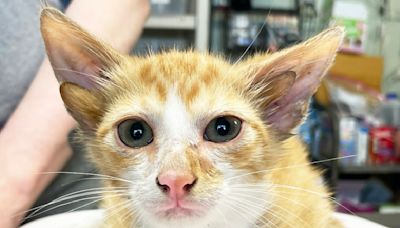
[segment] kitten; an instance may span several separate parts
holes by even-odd
[[[116,191],[104,191],[102,207],[106,209],[105,227],[341,227],[332,217],[333,208],[330,201],[330,195],[320,181],[320,172],[308,164],[306,149],[294,131],[306,114],[309,98],[316,90],[323,76],[333,61],[343,36],[342,28],[330,28],[306,42],[274,54],[260,54],[238,64],[231,64],[219,57],[193,51],[181,52],[173,51],[140,58],[121,55],[107,45],[93,37],[56,10],[47,8],[41,14],[41,29],[50,62],[60,83],[60,91],[67,110],[79,122],[80,136],[86,144],[87,152],[101,174],[114,177],[103,180],[104,189]]]

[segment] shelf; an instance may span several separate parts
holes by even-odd
[[[272,15],[277,14],[292,15],[294,16],[299,15],[299,9],[261,9],[255,8],[247,10],[243,10],[239,11],[224,7],[213,7],[212,9],[216,11],[220,10],[230,12],[228,13],[243,14],[253,14]]]
[[[297,9],[259,9],[255,8],[250,10],[244,11],[234,11],[232,12],[238,13],[242,13],[242,12],[250,14],[264,14],[262,15],[278,14],[293,15],[297,15],[299,14],[299,10]]]
[[[368,165],[364,166],[339,166],[339,172],[343,174],[383,174],[400,173],[400,165],[377,165],[375,166],[371,165]]]
[[[169,16],[152,16],[150,17],[145,25],[145,28],[150,29],[161,29],[180,30],[194,30],[195,28],[195,17],[192,15],[182,15],[180,16],[173,15]]]

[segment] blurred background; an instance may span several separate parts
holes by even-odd
[[[325,180],[329,185],[337,200],[337,210],[346,213],[354,213],[390,227],[400,227],[400,121],[400,1],[396,0],[163,0],[151,0],[152,13],[145,27],[144,34],[132,52],[138,55],[147,55],[150,51],[156,53],[161,50],[193,48],[202,51],[207,51],[224,56],[233,62],[245,55],[260,51],[268,51],[273,52],[300,42],[335,24],[345,26],[346,36],[336,61],[319,90],[312,100],[308,120],[300,127],[300,134],[309,148],[311,161],[329,160],[315,163],[325,169]]]

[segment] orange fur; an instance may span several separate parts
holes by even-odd
[[[85,142],[87,153],[102,174],[125,179],[129,170],[134,170],[144,178],[150,175],[157,169],[160,173],[166,170],[173,170],[197,176],[198,182],[190,192],[190,197],[196,200],[206,199],[215,204],[217,200],[206,198],[228,183],[228,174],[245,176],[240,179],[251,191],[252,185],[268,183],[273,187],[262,189],[271,200],[264,206],[262,198],[258,199],[265,211],[253,221],[257,227],[339,227],[332,218],[332,207],[327,189],[320,182],[320,172],[308,164],[305,148],[297,136],[290,136],[291,132],[301,121],[306,111],[308,97],[314,92],[319,81],[333,60],[342,35],[342,30],[337,28],[331,29],[307,42],[274,55],[262,54],[232,66],[223,59],[209,54],[192,51],[182,52],[174,51],[152,55],[142,58],[119,55],[54,10],[45,9],[42,15],[42,30],[50,60],[55,69],[60,68],[56,49],[65,50],[71,45],[73,52],[65,53],[66,58],[76,57],[84,59],[90,74],[101,77],[101,86],[92,81],[82,83],[81,75],[61,75],[55,70],[61,83],[61,93],[67,108],[81,125],[81,139]],[[136,210],[141,210],[139,203],[146,197],[140,194],[129,197],[105,193],[102,204],[106,209],[122,203],[130,203],[119,212],[108,212],[104,227],[129,227],[144,224]],[[154,141],[146,147],[132,149],[118,143],[116,131],[118,123],[127,118],[142,118],[153,128]],[[242,129],[238,136],[229,142],[213,143],[203,139],[204,129],[211,120],[222,115],[236,116],[242,120]],[[174,105],[187,111],[181,121],[190,121],[190,125],[180,126],[180,120],[164,120],[165,112]],[[176,122],[177,128],[194,133],[189,139],[179,135],[170,139],[168,134],[176,133],[174,129],[164,129],[167,121]],[[282,114],[285,118],[273,117],[279,121],[290,121],[281,125],[269,121],[274,112],[271,107],[280,110],[290,106],[294,108]],[[314,72],[319,73],[309,87],[296,91],[298,82],[309,76]],[[104,187],[128,187],[126,183],[109,179],[104,181]],[[64,38],[63,47],[58,47],[57,40],[64,30],[72,31],[73,37]],[[299,99],[295,94],[302,98],[281,108],[278,103]],[[69,63],[72,69],[79,68],[78,63]],[[144,162],[150,166],[137,170]],[[257,210],[257,205],[252,205],[247,210]],[[182,104],[170,102],[177,97]],[[76,81],[68,82],[69,77],[77,77]],[[222,164],[228,164],[230,168],[221,169]],[[77,44],[77,39],[83,39],[85,43]],[[249,194],[249,202],[256,196]],[[237,206],[246,207],[246,201]]]

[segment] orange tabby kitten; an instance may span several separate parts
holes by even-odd
[[[55,9],[44,9],[41,18],[41,28],[48,55],[60,84],[62,98],[68,111],[78,121],[81,135],[90,158],[96,165],[101,174],[114,177],[104,180],[104,189],[116,191],[104,191],[102,205],[106,210],[105,227],[340,227],[332,217],[332,208],[327,190],[320,182],[320,173],[308,164],[306,148],[294,133],[307,111],[308,100],[315,91],[334,58],[343,35],[342,28],[331,28],[306,42],[272,55],[262,54],[233,65],[218,57],[193,51],[160,53],[142,58],[121,55],[86,32]]]

